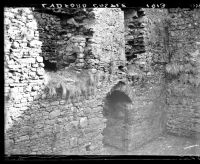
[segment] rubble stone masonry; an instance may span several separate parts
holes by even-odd
[[[130,151],[153,139],[165,131],[178,135],[199,136],[200,99],[199,95],[200,91],[199,87],[195,89],[169,79],[166,73],[166,65],[173,61],[180,61],[182,55],[190,53],[198,59],[200,44],[199,38],[200,12],[195,10],[189,10],[171,11],[155,9],[135,9],[123,11],[119,8],[101,8],[82,11],[81,15],[72,15],[47,11],[34,10],[30,8],[4,8],[4,36],[5,44],[4,48],[5,86],[5,154],[21,154],[84,155],[109,154],[104,146],[104,130],[108,125],[109,120],[103,115],[107,96],[117,90],[124,93],[131,101],[126,109],[126,150]],[[103,75],[93,92],[87,97],[81,95],[79,100],[68,101],[60,97],[50,97],[46,95],[45,71],[46,67],[45,63],[56,64],[53,72],[71,66],[77,69],[87,69],[98,75]],[[120,147],[122,142],[116,143],[112,142]],[[113,138],[107,138],[111,143]],[[168,17],[171,23],[167,24]]]
[[[179,76],[179,80],[175,80],[169,83],[169,88],[170,92],[168,95],[167,103],[169,104],[168,113],[167,130],[172,133],[178,135],[182,136],[195,137],[200,138],[200,126],[199,122],[200,118],[200,89],[198,83],[200,76],[199,72],[200,52],[200,21],[199,19],[200,15],[199,9],[192,10],[186,9],[171,9],[170,11],[171,23],[169,27],[169,36],[170,49],[172,52],[171,62],[177,62],[184,67],[184,76],[186,77],[191,76],[190,69],[194,69],[196,72],[192,80],[189,84],[188,81],[180,82],[184,80]],[[197,85],[192,85],[193,81],[197,83]]]

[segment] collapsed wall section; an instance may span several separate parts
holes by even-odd
[[[92,36],[92,31],[87,27],[93,19],[93,17],[91,13],[91,9],[87,9],[86,11],[76,9],[76,12],[72,9],[68,11],[70,13],[57,13],[50,10],[43,10],[37,9],[34,11],[34,15],[37,21],[40,34],[40,39],[43,43],[42,49],[43,53],[42,54],[45,60],[52,64],[55,64],[55,70],[59,70],[63,68],[67,67],[71,65],[75,67],[80,68],[87,67],[87,62],[86,64],[85,58],[89,56],[88,51],[89,40]]]

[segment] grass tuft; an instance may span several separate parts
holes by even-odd
[[[67,69],[56,71],[58,72],[46,72],[46,86],[48,89],[48,95],[53,97],[54,96],[59,96],[59,95],[63,98],[71,99],[75,99],[80,100],[80,97],[84,96],[86,97],[94,94],[96,90],[96,86],[103,75],[98,74],[94,74],[89,70],[85,70],[77,71],[73,68],[67,68]]]

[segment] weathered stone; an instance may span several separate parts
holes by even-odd
[[[31,77],[35,77],[36,76],[36,72],[29,72],[29,74]]]
[[[92,74],[93,73],[96,73],[97,71],[97,70],[93,68],[94,69],[91,69]]]
[[[37,62],[41,63],[42,61],[43,63],[43,57],[39,56],[37,58]]]
[[[76,56],[79,58],[84,58],[85,55],[82,53],[80,53]]]
[[[39,67],[38,63],[34,64],[32,64],[32,67],[35,68]]]
[[[51,106],[55,106],[59,105],[59,101],[55,101],[50,103]]]
[[[66,103],[66,100],[61,100],[60,103],[62,105]]]
[[[37,69],[37,73],[36,71],[37,75],[42,76],[40,75],[44,75],[44,69],[40,67],[38,68]]]
[[[60,110],[55,110],[53,111],[49,114],[50,118],[54,118],[60,115]]]
[[[80,118],[80,125],[82,128],[87,126],[88,123],[87,118],[88,117],[84,117]]]
[[[27,18],[29,19],[33,19],[34,18],[32,14],[30,15],[28,15]]]
[[[72,137],[71,139],[70,137],[70,146],[72,147],[76,147],[78,143],[78,139],[76,137]]]
[[[24,98],[22,99],[21,100],[22,104],[23,103],[27,102],[27,100],[28,99]]]
[[[31,71],[36,72],[36,68],[31,68]]]
[[[34,92],[31,92],[30,95],[32,96],[36,96],[38,94],[35,90]]]
[[[20,45],[16,40],[14,43],[13,41],[12,48],[19,48],[20,46]]]
[[[25,135],[27,136],[22,136],[16,141],[19,142],[29,140],[29,136]]]
[[[78,47],[74,47],[73,51],[77,53],[81,53],[84,52],[84,48],[80,46],[76,46]]]
[[[44,67],[44,63],[39,63],[40,68],[41,67]]]
[[[38,86],[33,86],[32,89],[34,91],[36,91],[40,89],[40,87]]]
[[[42,45],[42,42],[37,40],[33,40],[29,42],[29,46],[32,48],[38,47]]]
[[[26,26],[31,29],[37,29],[37,22],[35,21],[33,21],[28,23],[27,22]]]
[[[79,121],[71,121],[71,124],[75,127],[77,128],[79,123]]]

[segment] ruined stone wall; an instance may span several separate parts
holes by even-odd
[[[99,69],[103,73],[109,78],[100,79],[97,87],[96,94],[90,95],[89,99],[82,97],[80,102],[69,102],[58,97],[49,97],[45,94],[44,65],[42,58],[43,52],[47,57],[51,56],[50,53],[43,49],[48,42],[44,42],[43,48],[41,48],[41,43],[43,36],[46,40],[47,32],[42,33],[38,27],[38,21],[34,18],[37,14],[29,8],[21,9],[23,8],[7,8],[5,12],[5,28],[6,33],[5,42],[8,43],[18,45],[14,42],[18,41],[21,45],[22,35],[21,34],[23,27],[29,25],[24,33],[27,34],[32,33],[24,38],[31,37],[27,44],[27,53],[21,54],[26,48],[26,43],[23,47],[18,46],[19,51],[14,54],[11,50],[15,50],[15,48],[9,47],[5,47],[6,57],[5,67],[9,66],[5,71],[5,77],[7,89],[12,89],[12,82],[8,79],[20,77],[14,72],[26,70],[31,73],[26,74],[22,74],[22,77],[29,76],[23,81],[16,80],[13,88],[16,92],[12,91],[11,94],[15,93],[14,98],[5,102],[5,112],[7,116],[5,118],[9,125],[5,129],[5,153],[8,154],[87,154],[106,154],[103,148],[102,139],[102,133],[105,126],[105,119],[102,114],[104,99],[109,91],[117,84],[120,79],[117,75],[109,74],[108,70],[102,70],[99,62],[96,68],[92,66],[92,69]],[[97,54],[97,52],[103,52],[103,48],[100,43],[95,45],[99,49],[91,54],[94,56],[99,56],[100,61],[103,60],[102,54]],[[121,32],[120,37],[113,32],[110,36],[118,41],[111,43],[117,45],[123,35]],[[13,34],[19,32],[18,38],[14,36],[13,40],[9,39]],[[12,66],[15,66],[13,75],[8,73]],[[17,90],[23,84],[27,90]],[[107,53],[114,55],[114,51],[112,49]],[[124,23],[119,21],[119,25],[121,28]],[[106,39],[105,33],[102,33],[102,38]],[[119,59],[121,54],[115,52],[118,56],[118,60],[123,60]],[[98,33],[100,29],[96,28],[97,29],[93,31]],[[19,24],[17,29],[14,27],[18,22]],[[21,23],[25,18],[26,24]],[[28,23],[30,17],[32,23]],[[49,30],[53,29],[48,26]],[[14,55],[15,59],[11,59]],[[7,99],[11,99],[9,95]],[[23,69],[18,68],[23,66]],[[117,21],[117,14],[115,19]],[[8,46],[9,44],[4,45]]]
[[[164,26],[163,21],[168,12],[161,10],[137,9],[130,9],[125,11],[125,25],[126,33],[125,37],[126,43],[126,51],[127,63],[128,77],[129,81],[132,86],[131,88],[133,93],[131,97],[132,103],[132,109],[129,109],[128,119],[129,139],[128,150],[131,150],[151,140],[156,137],[163,132],[164,125],[165,119],[165,112],[166,108],[165,101],[166,97],[165,93],[164,66],[164,61],[160,60],[166,57],[164,46],[165,36],[161,35],[157,32],[164,30]],[[162,45],[159,48],[158,44]],[[156,59],[155,56],[159,56]]]
[[[146,84],[146,86],[144,87],[136,87],[138,86],[131,87],[132,91],[132,96],[131,98],[132,102],[132,106],[128,109],[127,120],[128,138],[127,150],[130,151],[148,142],[153,139],[159,135],[163,132],[163,121],[162,123],[164,108],[165,110],[165,96],[162,94],[163,88],[161,84],[154,85],[156,84]]]
[[[170,27],[166,24],[165,19],[167,14],[166,10],[132,10],[125,14],[125,20],[121,9],[114,8],[93,9],[94,19],[81,22],[76,17],[38,11],[34,11],[29,8],[5,8],[5,15],[5,116],[6,123],[5,134],[5,154],[106,154],[103,144],[103,131],[106,126],[106,119],[103,115],[104,100],[110,91],[119,90],[125,93],[130,99],[132,104],[127,110],[127,150],[131,150],[157,137],[162,131],[166,119],[168,132],[183,135],[197,135],[199,131],[199,88],[197,83],[193,83],[199,76],[199,32],[198,28],[199,24],[199,12],[191,11],[174,11],[169,14],[172,19]],[[50,62],[56,62],[58,70],[73,63],[80,68],[91,69],[94,74],[104,74],[97,85],[96,92],[87,97],[81,96],[80,100],[67,101],[59,97],[49,97],[45,95],[44,64],[43,57]],[[182,57],[187,58],[188,52],[192,55],[188,58],[194,62],[191,71],[185,62],[183,69],[188,68],[188,72],[195,72],[192,84],[180,83],[181,76],[166,75],[165,70],[171,62],[179,62]],[[126,65],[130,45],[133,51],[129,53],[133,56]],[[117,66],[126,66],[128,73]],[[126,82],[121,86],[116,85],[120,81]],[[126,52],[127,56],[125,56],[125,40],[126,42]],[[166,104],[166,97],[168,93],[167,100],[168,108]],[[124,29],[128,32],[124,36]],[[166,82],[169,84],[167,89]]]
[[[153,77],[158,77],[163,78],[164,70],[167,60],[167,48],[166,44],[168,40],[167,25],[166,21],[167,17],[167,10],[151,9],[141,9],[137,8],[135,9],[131,9],[125,10],[125,32],[126,50],[127,66],[129,78],[136,83],[140,84],[141,80],[147,81]]]
[[[145,30],[144,27],[144,23],[143,25],[141,19],[143,19],[144,15],[144,13],[138,9],[128,9],[124,11],[125,27],[125,43],[126,47],[125,51],[127,60],[129,64],[133,63],[135,58],[137,58],[140,54],[145,52],[144,37]]]
[[[5,42],[4,53],[5,51],[4,59],[5,73],[4,71],[5,83],[5,127],[7,128],[12,126],[13,122],[18,120],[21,114],[28,106],[33,100],[38,99],[38,95],[44,87],[44,66],[42,57],[40,56],[41,52],[41,44],[42,44],[39,40],[39,32],[37,28],[37,23],[32,14],[31,9],[27,8],[5,8],[5,14],[4,24],[5,34],[4,38]]]
[[[125,65],[125,59],[124,52],[125,54],[124,27],[124,15],[120,8],[116,8],[101,8],[97,9],[94,9],[93,11],[95,15],[95,19],[94,24],[90,25],[93,31],[93,36],[91,46],[91,51],[93,55],[93,60],[96,61],[92,63],[92,65],[96,65],[99,67],[103,67],[100,69],[105,69],[107,72],[111,67],[114,71],[114,69],[118,69],[117,66],[120,65]]]
[[[200,68],[199,65],[200,59],[199,52],[200,48],[199,44],[200,38],[200,32],[199,28],[200,24],[199,20],[200,16],[200,12],[199,9],[194,10],[184,9],[170,9],[170,13],[171,21],[169,28],[170,39],[169,42],[171,54],[170,57],[170,61],[168,67],[168,71],[171,76],[168,77],[169,81],[168,90],[169,88],[168,101],[169,106],[168,111],[168,115],[167,128],[168,132],[178,135],[183,136],[199,137],[200,127],[199,121],[200,117],[200,104],[199,106],[200,98],[199,79],[200,75],[199,72]]]
[[[34,15],[37,21],[40,34],[40,39],[43,43],[42,50],[42,55],[45,59],[51,63],[56,63],[56,69],[61,69],[70,65],[71,64],[79,68],[87,67],[87,64],[85,60],[86,56],[88,56],[88,43],[87,43],[92,36],[92,32],[87,27],[88,23],[90,23],[90,19],[93,20],[92,16],[89,18],[87,17],[90,12],[86,13],[79,11],[79,15],[56,14],[56,13],[48,11],[35,10]]]
[[[13,125],[13,127],[7,130],[5,144],[5,149],[6,153],[11,154],[40,154],[67,155],[71,154],[75,155],[82,154],[88,155],[89,154],[107,154],[103,148],[102,140],[103,140],[102,132],[106,125],[105,124],[106,120],[103,116],[102,111],[103,113],[104,99],[108,91],[117,83],[116,79],[113,79],[112,82],[104,81],[104,84],[97,90],[97,94],[89,96],[87,100],[83,97],[80,101],[75,100],[73,103],[67,103],[67,101],[63,99],[47,99],[35,101],[31,104],[31,107],[24,111],[24,113],[20,116],[21,120]]]

